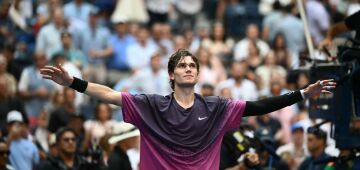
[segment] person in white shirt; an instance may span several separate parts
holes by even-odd
[[[245,77],[247,73],[248,67],[247,63],[244,61],[239,61],[241,62],[236,62],[232,63],[231,68],[231,74],[232,78],[230,78],[224,81],[220,82],[218,86],[217,85],[217,89],[222,89],[226,87],[231,89],[232,93],[232,98],[235,99],[239,99],[252,101],[257,100],[258,96],[258,92],[256,88],[256,86],[254,82],[247,79]]]
[[[251,25],[248,25],[246,33],[246,38],[245,38],[241,40],[237,43],[236,44],[234,48],[234,59],[237,61],[239,61],[243,59],[247,56],[248,56],[249,52],[248,47],[250,42],[251,44],[252,40],[260,50],[260,56],[264,57],[269,51],[270,49],[269,45],[264,41],[259,38],[259,31],[258,27],[254,24],[249,24]]]

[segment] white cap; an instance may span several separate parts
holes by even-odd
[[[128,17],[121,15],[113,15],[111,18],[112,23],[114,24],[123,23],[127,23],[129,21]]]
[[[114,144],[120,141],[133,137],[139,136],[140,134],[139,130],[134,126],[131,124],[123,122],[119,122],[121,123],[118,123],[113,126],[112,137],[109,138],[108,143],[110,144]]]
[[[7,117],[7,123],[14,122],[23,122],[23,118],[20,112],[16,110],[11,110],[13,111],[8,112]]]

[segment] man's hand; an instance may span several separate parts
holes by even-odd
[[[50,66],[45,66],[44,68],[40,69],[40,73],[42,74],[43,78],[51,80],[63,86],[69,86],[71,85],[73,81],[73,77],[69,75],[69,74],[60,64],[58,67]]]
[[[326,38],[321,42],[319,44],[319,48],[320,50],[325,48],[329,48],[332,44],[332,39],[330,38]]]
[[[331,91],[336,88],[336,83],[333,79],[329,79],[327,80],[319,80],[315,83],[310,85],[306,88],[304,90],[304,94],[306,98],[311,98],[311,97],[320,95],[321,93],[325,93],[329,94],[333,93]]]

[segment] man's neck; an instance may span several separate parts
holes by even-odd
[[[73,154],[69,155],[61,153],[60,152],[60,156],[66,166],[70,167],[74,167],[73,166],[75,163],[75,155]]]
[[[67,51],[71,49],[71,45],[67,46],[69,45],[64,45],[63,47],[65,48],[63,49]]]
[[[236,87],[237,86],[241,86],[243,78],[234,78],[235,82]]]
[[[152,73],[156,75],[159,71],[160,69],[155,68],[157,69],[153,68],[151,68],[151,71],[154,72]]]
[[[311,154],[314,159],[318,159],[320,157],[324,150],[324,148],[320,148],[322,149],[319,148],[318,150],[315,151]]]
[[[176,90],[174,92],[174,97],[178,104],[184,108],[190,108],[194,103],[195,96],[194,92],[194,88],[176,88]]]

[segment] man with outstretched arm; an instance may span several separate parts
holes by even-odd
[[[335,88],[336,83],[332,80],[322,80],[310,85],[304,89],[288,93],[284,95],[270,98],[254,102],[238,100],[231,100],[215,96],[203,97],[198,94],[194,93],[194,87],[198,80],[199,72],[199,64],[197,58],[192,54],[186,50],[179,50],[170,57],[168,64],[168,71],[171,86],[174,92],[166,96],[162,96],[154,94],[143,94],[133,95],[126,92],[117,92],[105,86],[84,81],[71,76],[61,67],[47,66],[40,70],[44,78],[52,80],[60,85],[67,86],[108,103],[110,103],[122,106],[124,121],[132,124],[138,127],[141,133],[140,152],[140,169],[154,170],[169,169],[196,169],[211,170],[219,168],[221,142],[225,132],[230,129],[239,127],[243,116],[251,116],[265,114],[293,104],[306,98],[318,95],[321,93],[331,93],[331,90]]]

